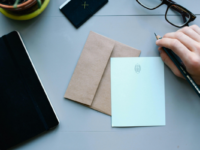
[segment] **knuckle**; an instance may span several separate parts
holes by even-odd
[[[184,36],[185,35],[181,32],[176,32],[175,34],[175,38],[179,39],[180,38]]]
[[[184,27],[183,29],[182,27],[182,32],[186,32],[191,29],[188,27]]]
[[[163,37],[163,38],[167,38],[171,36],[168,36],[172,33],[166,33]]]
[[[196,56],[191,56],[188,63],[190,64],[188,64],[190,68],[190,69],[194,70],[194,71],[200,68],[200,62],[199,58],[195,57]]]
[[[191,28],[195,29],[200,28],[196,25],[192,25]]]
[[[198,44],[200,43],[196,44],[196,49],[199,53],[200,51],[200,44]]]
[[[176,39],[173,39],[171,43],[171,47],[174,48],[180,47],[179,46],[180,42]]]

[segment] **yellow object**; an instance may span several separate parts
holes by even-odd
[[[14,20],[28,20],[33,18],[41,14],[45,9],[48,5],[50,1],[51,0],[45,0],[40,9],[38,9],[35,11],[29,14],[23,15],[16,15],[12,14],[5,10],[1,8],[0,7],[0,12],[7,17]]]

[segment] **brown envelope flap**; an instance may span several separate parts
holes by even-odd
[[[88,105],[91,105],[97,90],[103,74],[109,60],[109,59],[114,47],[115,41],[112,40],[100,35],[93,32],[90,32],[90,33],[87,40],[80,57],[71,79],[64,97],[74,101]]]
[[[99,83],[99,87],[95,96],[92,105],[89,107],[91,108],[109,115],[111,115],[111,87],[110,70],[110,60],[106,68],[104,73],[100,85]],[[112,53],[111,56],[112,57],[137,57],[140,55],[141,51],[128,46],[118,42],[116,42]]]
[[[139,57],[139,56],[141,52],[141,51],[134,48],[121,43],[116,41],[115,44],[114,49],[112,53],[111,57]]]

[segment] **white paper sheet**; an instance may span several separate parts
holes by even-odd
[[[160,126],[165,125],[165,106],[164,71],[164,64],[160,57],[141,57],[137,58],[133,57],[134,58],[111,58],[111,90],[112,112],[112,127],[117,127],[140,126]]]

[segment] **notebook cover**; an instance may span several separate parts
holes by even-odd
[[[113,52],[114,45],[114,41],[110,39],[106,38],[102,36],[99,37],[98,35],[93,32],[90,32],[90,33],[87,40],[80,57],[69,84],[64,97],[77,102],[88,105],[91,105],[97,90],[103,74],[109,60],[112,50]]]
[[[51,129],[57,125],[58,125],[58,121],[49,101],[47,96],[39,79],[36,73],[28,54],[18,33],[17,32],[13,32],[0,38],[0,68],[1,72],[0,77],[0,88],[1,94],[0,103],[0,142],[0,148],[1,150],[10,148],[33,137]]]
[[[85,22],[94,14],[109,1],[107,0],[73,0],[67,0],[60,8],[61,11],[69,20],[76,28],[78,28]]]

